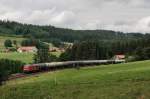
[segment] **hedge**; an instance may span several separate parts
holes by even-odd
[[[22,61],[17,61],[5,59],[0,59],[0,86],[2,83],[2,81],[6,80],[10,74],[19,73],[23,72],[22,71],[22,68],[24,64],[25,63],[20,62]]]

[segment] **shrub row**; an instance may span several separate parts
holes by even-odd
[[[2,83],[2,81],[6,80],[10,74],[17,73],[18,73],[22,72],[22,68],[24,64],[25,63],[20,62],[22,61],[17,61],[5,59],[0,59],[0,86]]]

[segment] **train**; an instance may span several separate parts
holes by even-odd
[[[70,61],[58,62],[44,63],[34,64],[30,64],[23,66],[23,72],[25,73],[38,72],[51,70],[55,70],[69,68],[79,68],[81,66],[97,65],[102,64],[111,64],[122,63],[126,61],[124,60],[82,60],[80,61]]]

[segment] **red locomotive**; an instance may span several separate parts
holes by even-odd
[[[39,66],[35,64],[31,64],[33,65],[26,65],[23,67],[23,71],[26,72],[35,72],[39,71]]]

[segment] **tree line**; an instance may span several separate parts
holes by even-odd
[[[111,59],[114,55],[123,54],[127,56],[127,57],[132,56],[132,60],[139,60],[150,59],[150,39],[140,39],[138,40],[129,40],[127,41],[123,40],[105,41],[100,41],[96,40],[92,41],[91,40],[79,42],[76,42],[73,46],[69,48],[60,56],[60,60],[66,61],[67,60],[96,60],[107,59]]]
[[[150,37],[150,34],[146,33],[147,34],[135,33],[126,33],[104,30],[76,30],[60,28],[55,27],[50,25],[44,26],[35,25],[27,24],[22,24],[17,22],[5,21],[0,21],[0,34],[3,35],[20,35],[27,38],[31,38],[40,39],[42,41],[51,42],[55,41],[64,42],[70,42],[74,43],[76,41],[96,40],[100,40],[98,39],[105,40],[121,40],[136,39],[141,39],[145,38]]]

